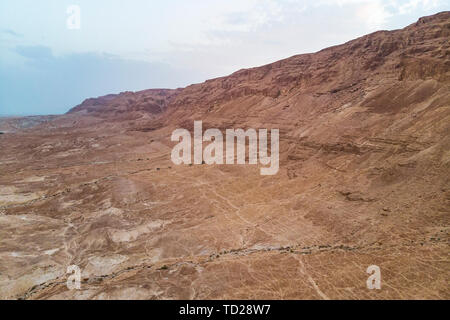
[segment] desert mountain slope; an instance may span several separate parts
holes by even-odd
[[[118,298],[195,299],[239,298],[252,299],[349,299],[422,298],[449,299],[450,141],[450,12],[441,12],[400,30],[377,32],[316,53],[299,55],[261,67],[241,70],[231,75],[175,90],[157,89],[124,93],[86,100],[67,114],[33,127],[0,135],[0,269],[0,297],[34,299],[61,298],[97,299]],[[280,170],[276,176],[261,176],[257,165],[174,165],[171,161],[171,132],[176,128],[192,129],[194,120],[202,120],[205,128],[280,128]],[[66,267],[75,264],[81,268],[83,278],[81,290],[70,291],[65,287]],[[366,268],[378,264],[382,274],[382,290],[368,290]]]

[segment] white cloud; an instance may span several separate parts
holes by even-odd
[[[365,23],[370,30],[375,30],[382,29],[386,24],[388,20],[392,15],[391,13],[387,11],[385,4],[380,1],[369,1],[361,5],[357,8],[356,13],[357,17],[359,18],[361,22]]]
[[[210,31],[214,31],[218,30],[223,31],[236,31],[247,32],[256,31],[259,27],[276,22],[281,22],[283,19],[283,8],[282,3],[272,0],[260,0],[258,1],[252,1],[246,2],[251,5],[243,7],[236,6],[236,9],[225,12],[220,12],[206,21],[206,25]]]
[[[397,2],[393,1],[393,6],[397,8],[399,14],[408,14],[420,8],[420,7],[424,10],[429,10],[437,7],[442,4],[442,0],[410,0],[403,2],[400,4]]]

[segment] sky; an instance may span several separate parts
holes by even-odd
[[[127,91],[134,91],[152,88],[176,88],[226,75],[243,68],[259,66],[298,54],[312,52],[348,41],[373,31],[399,29],[413,23],[420,17],[450,9],[450,0],[276,0],[127,0],[1,0],[0,5],[0,115],[63,114],[86,98]]]

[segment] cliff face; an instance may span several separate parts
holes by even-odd
[[[80,113],[91,114],[100,117],[111,117],[116,119],[114,120],[123,120],[120,116],[121,114],[126,113],[130,114],[134,112],[140,112],[146,114],[158,114],[164,111],[174,95],[181,90],[159,89],[149,89],[137,93],[131,92],[125,92],[118,94],[112,94],[96,98],[91,98],[87,99],[81,104],[71,109],[67,114]]]
[[[348,299],[419,298],[448,299],[450,185],[450,12],[444,12],[421,20],[401,30],[377,32],[316,53],[299,55],[257,68],[241,70],[231,75],[175,90],[155,89],[89,99],[65,115],[27,130],[2,135],[0,207],[0,297],[45,298],[261,298],[344,298]],[[175,166],[170,159],[172,130],[176,128],[192,129],[194,120],[202,120],[205,128],[280,128],[280,171],[276,176],[263,177],[256,166],[223,165]],[[84,278],[81,291],[68,291],[64,285],[65,265],[79,264]],[[366,269],[370,264],[381,267],[383,290],[366,289]]]

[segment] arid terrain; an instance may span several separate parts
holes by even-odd
[[[241,70],[228,76],[174,90],[155,89],[88,99],[64,115],[49,117],[4,118],[0,122],[0,235],[0,299],[450,299],[449,281],[450,273],[449,245],[450,207],[450,11],[419,19],[419,21],[401,30],[377,32],[316,53],[299,55],[261,67]],[[171,160],[171,132],[178,127],[192,130],[194,120],[203,120],[203,128],[280,128],[280,171],[274,176],[261,176],[258,165],[174,165]],[[66,269],[69,265],[78,265],[82,272],[81,290],[68,290]],[[370,264],[381,268],[382,290],[369,290],[366,284]]]

